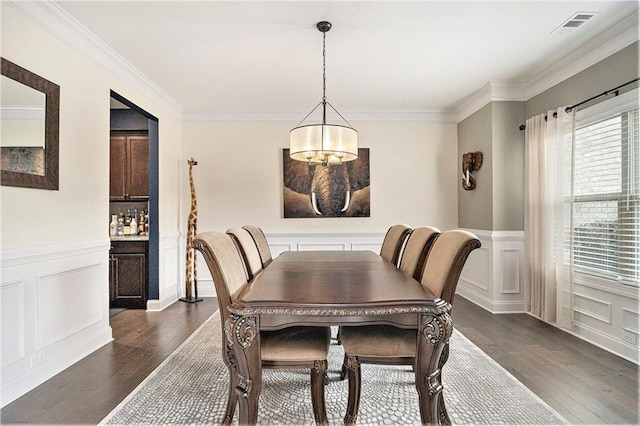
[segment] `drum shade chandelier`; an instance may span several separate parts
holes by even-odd
[[[357,143],[358,133],[327,100],[326,95],[326,51],[325,44],[326,34],[332,27],[331,22],[321,21],[316,26],[319,31],[323,33],[323,94],[321,102],[312,109],[295,128],[290,131],[290,157],[295,160],[308,162],[312,164],[324,164],[322,165],[341,163],[358,159],[358,148]],[[326,119],[328,105],[347,125],[327,124]],[[304,121],[321,106],[322,108],[322,120],[320,124],[303,125]]]

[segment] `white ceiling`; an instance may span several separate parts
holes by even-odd
[[[314,27],[318,21],[329,20],[334,26],[327,34],[327,99],[339,110],[454,110],[467,98],[488,82],[527,84],[548,68],[627,17],[638,14],[638,1],[513,1],[232,1],[58,1],[62,8],[161,88],[187,111],[212,110],[310,109],[320,101],[322,92],[322,34]],[[552,32],[577,12],[598,12],[595,17],[571,33],[562,35]]]

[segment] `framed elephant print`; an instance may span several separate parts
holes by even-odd
[[[292,160],[289,156],[289,149],[283,149],[283,190],[284,218],[317,218],[340,217],[370,217],[370,193],[369,148],[359,148],[357,160],[339,164],[321,165]]]

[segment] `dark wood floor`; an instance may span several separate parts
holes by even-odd
[[[573,424],[638,424],[638,366],[561,331],[526,314],[493,315],[462,298],[457,296],[453,313],[454,326]],[[129,310],[115,316],[111,321],[115,340],[7,406],[0,411],[1,424],[27,423],[32,424],[96,424],[104,417],[217,309],[215,299],[206,299],[198,304],[176,303],[162,312],[150,312]]]
[[[623,424],[638,424],[638,366],[541,321],[527,314],[514,314],[494,315],[461,297],[456,297],[452,317],[456,328],[560,414],[571,424],[595,424],[600,425]]]

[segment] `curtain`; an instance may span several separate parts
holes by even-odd
[[[573,145],[574,113],[565,113],[565,106],[531,118],[526,121],[525,150],[525,303],[529,312],[543,320],[567,328],[571,328],[571,279],[566,275],[571,274],[571,268],[565,268],[566,258],[571,256],[571,244],[565,249],[563,242],[564,223],[571,220],[571,212],[564,211],[567,188],[571,191],[572,158],[571,151]]]

